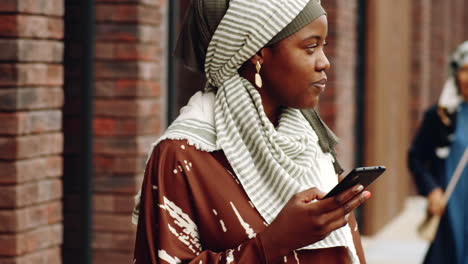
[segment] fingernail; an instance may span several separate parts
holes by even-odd
[[[367,191],[363,193],[364,197],[367,199],[368,199],[373,195],[369,192]]]
[[[363,185],[360,185],[356,186],[354,191],[357,193],[361,192],[364,188],[364,186]]]

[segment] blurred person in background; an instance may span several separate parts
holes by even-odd
[[[468,169],[465,168],[447,204],[443,198],[443,193],[449,182],[468,144],[468,40],[459,46],[451,57],[449,68],[449,76],[443,88],[441,95],[437,104],[431,107],[425,112],[423,121],[414,139],[408,155],[409,168],[414,178],[419,193],[427,197],[429,214],[442,216],[436,236],[427,253],[424,263],[429,264],[439,264],[443,263],[458,264],[468,264],[468,202]]]
[[[313,110],[326,86],[326,70],[331,66],[324,52],[328,29],[326,13],[318,0],[192,0],[175,52],[187,67],[206,74],[207,84],[204,90],[196,93],[161,138],[154,144],[147,165],[140,197],[135,213],[137,224],[134,264],[163,263],[293,263],[329,264],[365,263],[358,231],[354,217],[350,212],[371,196],[360,184],[332,198],[319,200],[338,183],[338,176],[343,171],[337,162],[334,147],[337,139]]]

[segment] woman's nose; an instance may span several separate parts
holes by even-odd
[[[319,58],[317,59],[316,68],[317,71],[324,71],[329,69],[331,65],[327,57],[324,52],[325,51],[321,51],[319,55]]]

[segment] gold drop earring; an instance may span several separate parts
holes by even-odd
[[[261,65],[259,62],[260,61],[257,61],[256,66],[256,71],[257,71],[255,75],[255,83],[258,88],[262,88],[263,83],[262,79],[260,75]]]

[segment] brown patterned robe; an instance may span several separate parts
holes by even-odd
[[[143,183],[134,257],[134,264],[165,263],[194,263],[198,264],[221,263],[266,263],[264,250],[260,240],[256,235],[266,227],[266,223],[250,201],[236,177],[230,173],[232,169],[221,151],[213,152],[205,152],[188,145],[186,140],[164,140],[155,147],[148,162]],[[297,250],[284,257],[280,263],[341,263],[350,263],[347,249],[343,247],[314,250]],[[357,230],[352,226],[352,230]]]

